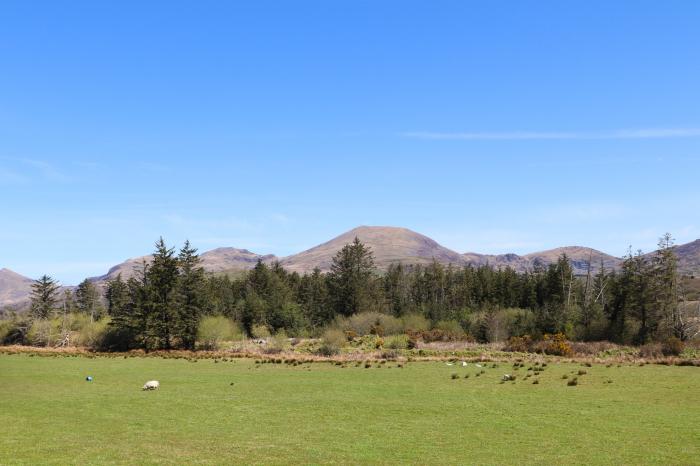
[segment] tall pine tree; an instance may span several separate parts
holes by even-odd
[[[176,330],[182,346],[186,349],[194,350],[199,322],[201,317],[204,304],[204,270],[200,265],[200,259],[197,253],[197,249],[192,247],[189,241],[186,241],[178,256],[179,274],[177,285],[176,307],[177,311],[177,321]]]
[[[32,284],[31,299],[31,313],[34,318],[42,319],[46,319],[51,317],[55,311],[58,300],[58,293],[60,286],[54,279],[47,275],[42,276]]]
[[[374,281],[376,273],[372,251],[356,237],[352,243],[345,246],[334,256],[329,275],[329,285],[330,297],[335,310],[339,314],[348,316],[359,312],[371,310],[374,299],[375,285]]]
[[[173,343],[173,334],[176,330],[178,315],[176,308],[177,303],[176,298],[179,271],[177,259],[174,254],[174,248],[168,248],[162,237],[155,243],[155,251],[153,255],[153,261],[148,271],[148,300],[146,305],[147,323],[147,336],[150,347],[157,349],[170,349]]]

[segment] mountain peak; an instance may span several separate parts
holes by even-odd
[[[301,273],[310,271],[317,266],[323,271],[329,270],[334,255],[347,244],[351,243],[356,237],[372,250],[376,265],[383,270],[393,263],[427,264],[435,260],[443,263],[464,264],[464,258],[458,253],[442,246],[430,238],[406,228],[386,226],[358,226],[322,244],[295,255],[286,257],[280,262],[284,267]]]

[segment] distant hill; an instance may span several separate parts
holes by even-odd
[[[533,266],[538,264],[545,265],[556,262],[565,253],[571,263],[575,274],[580,275],[587,274],[589,263],[593,272],[600,270],[601,263],[608,270],[616,269],[623,263],[621,259],[591,248],[576,246],[569,246],[528,254],[523,257],[530,262]]]
[[[576,275],[585,275],[588,271],[589,260],[592,273],[597,272],[600,268],[601,262],[608,271],[619,267],[623,260],[594,249],[577,246],[570,246],[537,252],[521,256],[514,254],[492,255],[483,255],[475,253],[467,253],[462,255],[468,263],[476,266],[483,265],[488,265],[498,268],[509,267],[519,272],[531,271],[538,267],[545,267],[557,261],[561,255],[566,254]]]
[[[466,263],[475,266],[483,266],[488,265],[499,269],[509,267],[519,272],[524,272],[530,269],[531,265],[528,260],[521,256],[512,253],[499,255],[480,254],[471,252],[462,255],[462,256]]]
[[[31,286],[34,281],[15,272],[6,268],[0,269],[0,306],[24,307],[28,303],[28,299],[31,292]]]
[[[130,278],[135,276],[137,272],[145,261],[148,265],[152,260],[152,255],[147,255],[128,259],[110,268],[106,274],[96,277],[91,277],[89,280],[100,283],[115,279],[120,275],[124,281]]]
[[[679,264],[679,269],[683,274],[690,275],[700,275],[700,239],[699,239],[692,242],[676,246],[675,246],[674,250],[679,259],[678,266]]]
[[[372,249],[377,267],[385,270],[391,263],[420,264],[427,264],[435,260],[441,263],[452,263],[458,265],[464,265],[465,261],[461,254],[444,247],[428,237],[404,228],[379,226],[361,226],[340,235],[327,242],[297,254],[281,259],[281,265],[291,271],[296,271],[300,273],[309,272],[317,267],[324,271],[329,271],[333,256],[344,246],[350,243],[357,237],[366,245]]]
[[[474,253],[459,253],[445,247],[428,237],[405,228],[382,226],[361,226],[344,233],[324,243],[299,253],[282,258],[269,254],[262,255],[243,249],[224,247],[201,253],[202,265],[206,271],[212,273],[233,272],[249,270],[260,260],[268,264],[278,260],[288,270],[303,273],[312,271],[316,267],[328,272],[334,255],[344,246],[352,242],[356,236],[372,249],[377,267],[384,270],[394,263],[413,264],[428,264],[435,260],[440,263],[461,266],[469,264],[477,266],[487,264],[497,268],[510,267],[519,272],[529,271],[538,266],[546,266],[554,262],[564,253],[568,256],[577,275],[586,275],[589,259],[593,273],[597,271],[602,263],[606,269],[616,269],[621,265],[621,259],[591,248],[576,246],[563,247],[524,255],[510,254],[493,255]],[[6,269],[0,269],[0,306],[26,306],[33,280]],[[687,275],[700,275],[700,239],[686,244],[676,246],[675,251],[679,258],[679,270]],[[112,267],[106,274],[90,279],[102,287],[110,280],[121,274],[124,280],[132,276],[143,261],[150,262],[153,256],[148,255],[129,259]]]
[[[270,263],[277,259],[275,255],[262,255],[256,254],[245,249],[238,249],[231,247],[221,247],[200,254],[201,264],[205,271],[213,273],[247,270],[253,268],[259,259],[266,263]],[[105,275],[91,278],[92,281],[100,283],[114,279],[121,274],[123,280],[133,277],[144,262],[149,263],[152,261],[152,255],[148,255],[129,259],[111,268]]]

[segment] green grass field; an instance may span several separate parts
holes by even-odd
[[[578,364],[549,365],[533,386],[525,368],[513,372],[511,364],[501,363],[478,377],[475,365],[447,367],[444,362],[413,362],[402,369],[390,362],[379,368],[341,367],[326,363],[298,366],[259,364],[244,359],[228,362],[133,358],[33,357],[26,355],[0,355],[0,464],[216,463],[457,464],[700,464],[700,369],[693,367],[642,366],[584,367]],[[569,387],[561,376],[586,369],[576,387]],[[160,391],[141,392],[143,382],[152,379],[161,381]],[[498,383],[505,372],[518,374],[517,382]],[[93,375],[94,382],[85,382],[86,375]]]

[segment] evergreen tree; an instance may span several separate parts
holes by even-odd
[[[58,292],[60,287],[58,283],[48,275],[44,275],[32,284],[31,299],[31,311],[32,317],[40,319],[46,319],[51,317],[55,311],[58,300]]]
[[[135,276],[130,278],[126,283],[128,296],[128,301],[124,313],[115,317],[112,323],[116,325],[120,331],[119,333],[126,338],[126,346],[131,347],[132,345],[147,349],[154,347],[153,338],[149,330],[151,308],[150,283],[150,269],[149,264],[143,261]]]
[[[329,304],[328,288],[325,277],[317,266],[311,274],[301,277],[299,296],[299,300],[304,314],[309,321],[312,327],[320,327],[326,324],[332,320],[334,316],[333,310]]]
[[[399,317],[409,312],[411,308],[411,278],[410,274],[406,272],[406,268],[400,264],[391,264],[383,278],[385,300],[386,300],[390,311],[393,315]]]
[[[655,306],[659,313],[659,317],[676,337],[682,339],[687,338],[684,331],[685,325],[680,311],[679,300],[680,291],[679,287],[678,260],[674,250],[674,241],[670,233],[666,233],[658,242],[658,249],[653,259],[652,272],[654,276],[654,285]]]
[[[636,254],[632,259],[632,263],[633,271],[631,285],[631,299],[628,300],[629,307],[629,314],[637,319],[639,326],[639,330],[635,338],[635,343],[640,344],[646,344],[654,335],[659,323],[659,313],[652,300],[654,290],[653,275],[653,269],[640,250]]]
[[[75,294],[77,311],[90,315],[91,321],[101,317],[102,311],[102,305],[101,307],[99,292],[94,284],[86,279],[78,285]]]
[[[371,310],[374,297],[374,278],[376,272],[373,255],[371,249],[367,247],[356,237],[353,243],[345,246],[334,256],[329,275],[329,289],[331,302],[337,314],[348,316],[358,312]]]
[[[107,303],[107,313],[113,318],[123,315],[126,311],[129,299],[128,288],[126,283],[122,279],[121,273],[115,279],[108,281],[105,296]]]
[[[121,274],[109,282],[106,294],[108,309],[111,320],[109,325],[112,330],[110,334],[110,340],[107,345],[110,349],[119,350],[126,350],[136,347],[147,347],[146,328],[146,310],[148,299],[148,274],[149,266],[144,260],[136,270],[135,276],[130,278],[126,283],[122,280]]]
[[[183,347],[187,349],[194,350],[198,325],[203,311],[204,303],[204,270],[200,265],[200,260],[196,249],[192,247],[187,240],[179,253],[178,262],[180,271],[177,286],[177,333]]]
[[[176,293],[179,272],[177,259],[174,255],[174,248],[168,248],[162,237],[155,243],[155,251],[153,255],[153,261],[148,271],[148,300],[146,304],[147,324],[147,335],[149,343],[154,349],[170,349],[173,343],[174,332],[177,327],[178,314],[176,307]]]

